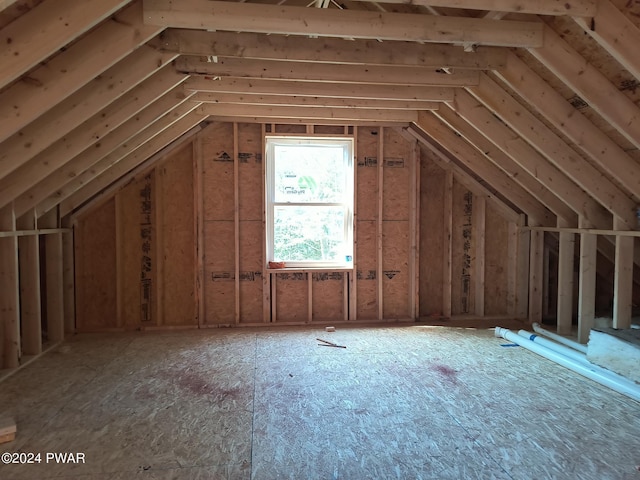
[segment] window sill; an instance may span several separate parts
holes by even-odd
[[[271,268],[267,268],[265,272],[269,273],[308,273],[331,272],[353,272],[354,268],[352,267],[345,267],[337,266],[335,267],[287,267],[275,269]]]

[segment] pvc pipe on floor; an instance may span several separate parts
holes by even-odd
[[[590,364],[586,357],[586,355],[575,350],[538,335],[525,330],[519,330],[517,334],[523,337],[550,349],[576,361],[585,364]]]
[[[563,355],[502,327],[496,327],[494,332],[496,337],[502,337],[560,365],[601,384],[640,403],[640,385],[614,373],[593,365],[588,366],[575,361]]]
[[[533,327],[534,331],[552,339],[569,347],[581,352],[585,354],[587,353],[587,346],[574,341],[568,339],[564,337],[553,332],[551,332],[541,327],[538,323],[534,323],[532,327]]]

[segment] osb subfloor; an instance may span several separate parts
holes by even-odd
[[[15,417],[19,434],[14,442],[0,446],[0,451],[42,453],[42,464],[0,466],[0,479],[202,479],[309,480],[313,479],[378,480],[401,479],[548,479],[639,480],[640,476],[640,404],[600,386],[519,347],[508,347],[489,330],[415,327],[341,328],[331,334],[319,328],[270,330],[237,329],[117,335],[83,335],[75,337],[0,383],[0,414]],[[86,464],[45,464],[45,452],[84,452]],[[344,345],[346,349],[318,346],[317,336]]]

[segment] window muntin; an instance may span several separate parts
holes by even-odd
[[[267,256],[270,261],[284,261],[289,267],[351,267],[353,252],[353,140],[341,138],[266,137],[267,168],[266,189],[267,223]]]

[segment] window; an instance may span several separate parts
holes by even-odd
[[[344,138],[266,137],[266,161],[267,256],[270,261],[283,262],[290,267],[352,267],[353,249],[353,140]]]

